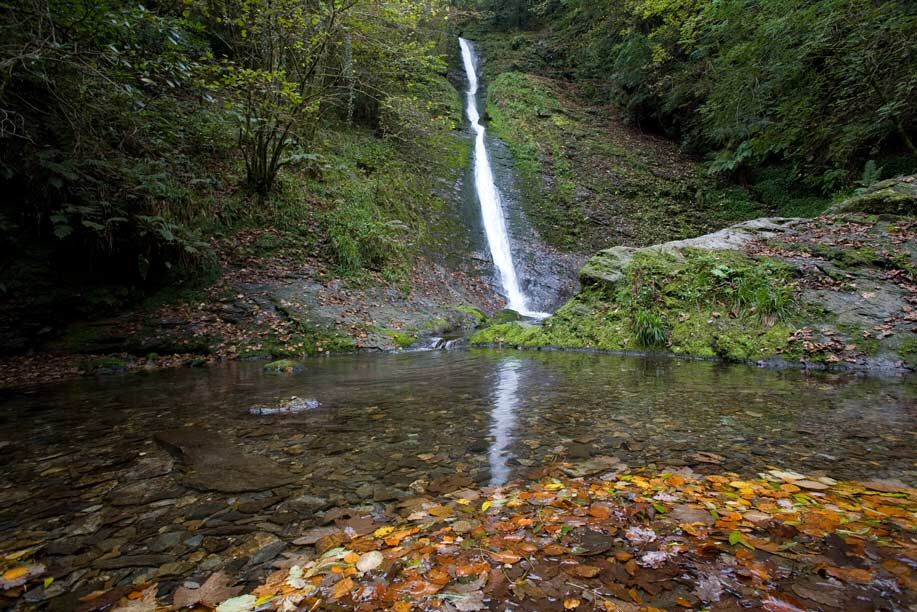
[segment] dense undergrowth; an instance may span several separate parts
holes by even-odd
[[[874,180],[913,171],[917,162],[915,145],[917,69],[917,8],[910,2],[895,0],[866,4],[852,0],[774,1],[731,0],[723,2],[632,0],[612,4],[593,0],[554,2],[472,0],[463,4],[482,9],[486,18],[468,26],[469,35],[486,39],[489,50],[488,79],[509,71],[543,75],[561,81],[593,102],[647,130],[657,130],[680,140],[684,149],[704,158],[708,172],[733,179],[749,189],[754,198],[770,206],[787,198],[822,196],[850,188],[865,176]]]
[[[445,77],[446,35],[436,3],[385,3],[348,11],[340,3],[252,2],[185,2],[184,9],[157,3],[144,7],[132,2],[72,3],[55,0],[34,0],[0,4],[0,59],[4,68],[0,91],[0,187],[7,197],[0,213],[0,298],[34,302],[49,310],[72,313],[75,318],[103,314],[156,293],[176,297],[211,282],[241,228],[271,228],[254,247],[267,255],[292,246],[330,263],[339,274],[353,278],[375,273],[394,283],[408,284],[411,259],[432,239],[427,225],[443,206],[435,176],[448,177],[467,164],[467,145],[455,131],[462,121],[460,95]],[[256,158],[263,153],[277,165],[274,177],[261,176]],[[279,51],[272,62],[266,45]],[[307,73],[322,68],[321,79]],[[304,45],[287,44],[298,37]]]

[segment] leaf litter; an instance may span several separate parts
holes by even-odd
[[[564,610],[761,609],[765,610],[868,609],[908,609],[917,604],[917,519],[917,490],[896,482],[841,482],[775,469],[747,481],[732,473],[699,475],[686,468],[677,472],[655,472],[647,469],[619,472],[613,477],[568,478],[560,465],[543,470],[538,479],[497,488],[469,489],[403,504],[406,518],[388,517],[389,525],[340,534],[337,546],[303,557],[303,564],[280,568],[247,593],[223,572],[217,572],[199,587],[181,586],[168,601],[155,598],[155,585],[142,584],[113,601],[110,594],[92,594],[100,602],[114,601],[113,609],[138,610],[192,609],[244,612],[255,610],[429,610],[470,611],[487,609]],[[3,589],[21,589],[43,577],[44,568],[18,558],[2,568]],[[85,609],[95,609],[89,596]]]

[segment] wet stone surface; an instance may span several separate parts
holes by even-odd
[[[914,432],[917,391],[913,378],[887,380],[794,371],[771,371],[698,362],[576,354],[473,351],[330,358],[307,362],[304,373],[282,378],[265,375],[259,363],[238,363],[219,368],[110,377],[4,392],[0,414],[0,555],[33,548],[32,560],[45,565],[53,583],[32,588],[17,604],[61,610],[75,609],[79,597],[94,591],[155,581],[163,595],[190,581],[200,584],[220,569],[255,584],[273,569],[336,546],[342,530],[362,533],[375,528],[373,517],[410,512],[412,499],[505,482],[561,460],[576,463],[574,478],[634,466],[689,467],[699,474],[731,471],[750,476],[774,466],[842,479],[917,481]],[[299,414],[254,416],[246,412],[253,405],[272,405],[293,395],[318,398],[323,407]],[[604,544],[584,531],[581,545],[600,548]]]

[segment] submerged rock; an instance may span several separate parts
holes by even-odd
[[[286,467],[265,457],[244,452],[229,440],[212,431],[193,427],[189,427],[157,433],[155,440],[182,460],[185,468],[183,479],[185,485],[198,490],[209,490],[227,493],[237,493],[268,490],[289,484],[296,479],[288,472]]]
[[[292,414],[318,408],[321,404],[316,400],[299,398],[294,396],[280,405],[275,407],[257,406],[249,408],[249,414],[257,416],[268,416],[284,414]]]

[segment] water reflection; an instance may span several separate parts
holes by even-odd
[[[510,358],[501,361],[497,371],[498,379],[492,414],[493,423],[490,432],[493,439],[489,452],[489,462],[491,475],[490,484],[494,486],[500,486],[508,482],[511,472],[509,465],[510,454],[509,449],[512,434],[516,424],[517,416],[519,376],[522,362],[514,358]]]

